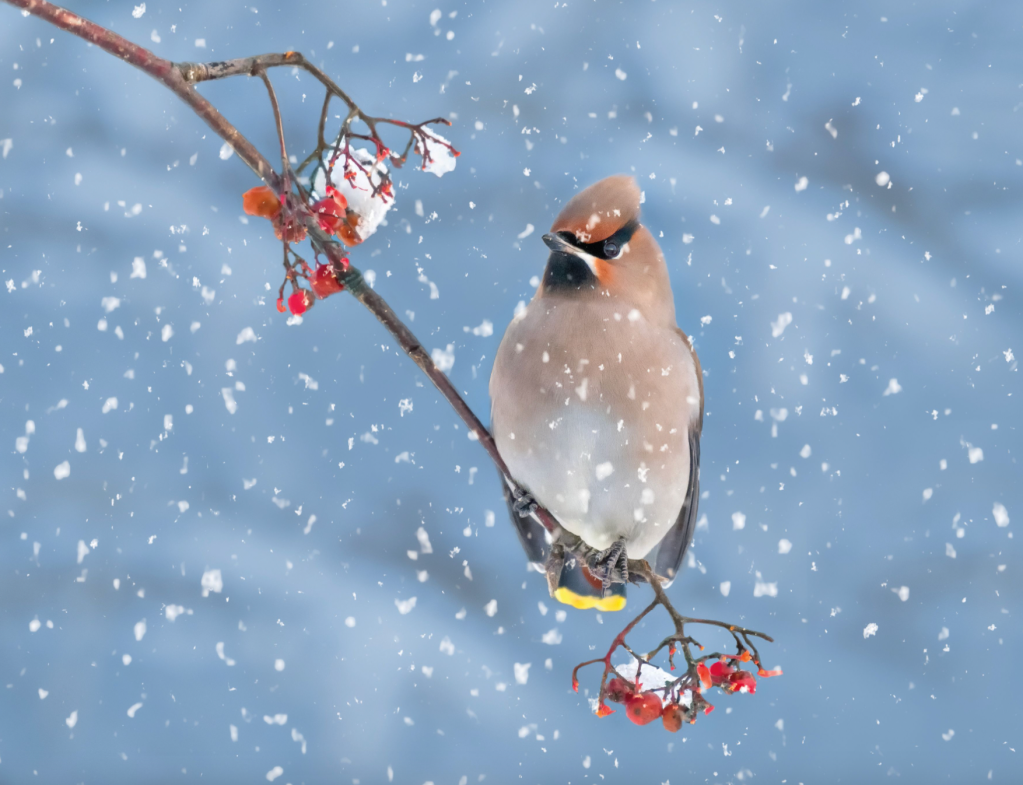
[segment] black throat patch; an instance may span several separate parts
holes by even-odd
[[[544,275],[543,285],[546,291],[568,291],[595,288],[598,284],[598,280],[585,262],[573,253],[552,252],[549,257]]]

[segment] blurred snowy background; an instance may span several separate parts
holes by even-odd
[[[256,179],[176,98],[127,65],[5,5],[0,8],[0,488],[0,782],[328,782],[709,782],[1020,781],[1019,677],[1021,557],[1013,536],[1023,512],[1018,482],[1020,310],[1023,8],[1010,2],[858,3],[593,2],[365,3],[151,3],[75,2],[74,9],[174,60],[212,60],[296,48],[323,66],[369,111],[414,120],[450,115],[460,166],[442,179],[406,169],[389,223],[352,255],[428,347],[453,354],[452,379],[486,420],[491,359],[517,302],[529,299],[548,253],[539,237],[574,190],[611,173],[634,172],[645,192],[644,216],[669,258],[680,325],[694,336],[707,378],[701,516],[689,567],[670,591],[681,609],[770,631],[764,664],[786,669],[752,696],[717,697],[718,711],[676,735],[590,715],[586,696],[570,691],[570,667],[605,647],[626,617],[557,611],[540,576],[527,572],[491,465],[444,402],[363,307],[343,295],[322,303],[298,327],[274,310],[281,254],[266,222],[241,216],[241,195]],[[272,158],[276,143],[263,85],[241,78],[200,88]],[[275,70],[290,142],[299,159],[310,149],[322,93],[307,75]],[[638,631],[640,646],[666,631],[662,620]]]

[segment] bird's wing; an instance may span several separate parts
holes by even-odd
[[[700,429],[691,425],[689,433],[690,466],[687,492],[678,518],[659,545],[654,568],[657,574],[666,578],[669,584],[677,575],[685,553],[692,539],[696,523],[699,498]]]
[[[701,364],[690,339],[682,329],[676,328],[677,332],[691,353],[694,364],[699,396],[699,411],[691,420],[689,428],[689,437],[690,463],[687,493],[676,522],[658,546],[654,567],[656,573],[668,579],[668,585],[676,577],[685,554],[691,542],[696,525],[699,496],[700,442],[702,431],[704,408],[703,381]]]

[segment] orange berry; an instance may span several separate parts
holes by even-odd
[[[666,705],[662,712],[661,717],[664,728],[670,732],[676,732],[680,730],[684,719],[684,709],[678,704],[673,702]]]
[[[349,211],[346,220],[341,223],[336,232],[336,234],[342,241],[345,245],[350,247],[360,244],[362,240],[357,231],[357,227],[361,217],[357,213]]]
[[[246,214],[264,217],[272,220],[280,213],[281,207],[280,200],[271,188],[265,185],[252,188],[243,194],[243,209]]]
[[[697,665],[696,671],[704,689],[710,688],[713,684],[712,676],[709,669],[702,662]]]

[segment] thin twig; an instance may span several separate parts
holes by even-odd
[[[282,172],[285,176],[285,190],[287,190],[287,174],[290,169],[284,134],[283,122],[277,98],[271,82],[265,69],[259,68],[257,72],[260,77],[266,86],[274,115],[275,125],[279,141],[282,164]]]

